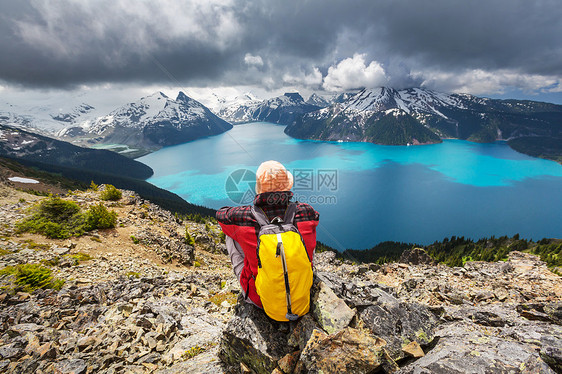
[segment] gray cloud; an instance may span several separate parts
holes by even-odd
[[[504,75],[496,83],[527,89],[538,89],[530,80],[557,87],[562,75],[562,6],[558,0],[494,0],[477,2],[442,0],[358,0],[354,1],[300,0],[285,1],[201,0],[139,2],[134,0],[62,0],[54,2],[46,0],[22,1],[2,3],[0,20],[0,80],[13,84],[35,87],[72,87],[77,85],[110,82],[152,84],[176,82],[185,85],[254,85],[278,87],[289,81],[293,84],[302,76],[302,85],[322,87],[318,79],[319,71],[325,78],[330,69],[357,54],[364,55],[367,67],[373,61],[383,67],[389,84],[399,87],[423,84],[446,89],[471,88],[472,71],[484,72],[491,76]],[[464,79],[450,80],[457,74]]]

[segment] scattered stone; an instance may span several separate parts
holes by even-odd
[[[55,363],[54,368],[54,374],[84,374],[87,370],[87,366],[85,361],[81,359],[69,359]]]
[[[294,370],[299,359],[299,357],[301,352],[300,351],[296,351],[286,355],[278,361],[279,369],[280,369],[282,373],[288,374],[293,373]]]
[[[406,354],[412,357],[417,358],[423,357],[425,355],[422,349],[419,344],[415,341],[413,341],[408,344],[402,348],[402,351]]]

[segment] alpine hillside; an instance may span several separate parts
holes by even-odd
[[[55,169],[64,167],[78,169],[84,171],[90,170],[102,173],[132,178],[147,179],[153,174],[153,170],[144,164],[121,155],[107,150],[85,148],[17,128],[0,125],[0,156],[7,157],[21,161],[29,161],[53,166]],[[59,169],[58,172],[63,172]]]
[[[171,374],[190,373],[440,373],[560,373],[562,368],[562,279],[548,269],[543,261],[512,242],[504,262],[467,261],[454,267],[438,264],[422,248],[402,249],[399,262],[356,264],[318,246],[314,259],[314,281],[311,291],[310,312],[291,324],[273,321],[261,310],[245,301],[226,252],[225,239],[216,220],[210,217],[172,214],[129,190],[120,191],[108,185],[64,191],[51,183],[56,176],[37,175],[33,170],[0,165],[0,311],[0,371],[7,373],[145,373]],[[35,190],[59,192],[60,196],[43,196]],[[559,240],[549,246],[559,247]]]

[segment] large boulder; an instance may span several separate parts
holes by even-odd
[[[239,371],[242,364],[256,373],[270,373],[275,369],[278,360],[294,350],[288,343],[290,324],[274,321],[267,316],[264,311],[240,299],[235,308],[235,315],[230,321],[224,331],[220,341],[219,356],[223,363],[230,369]]]
[[[330,334],[337,332],[348,326],[355,315],[355,311],[347,306],[347,305],[342,299],[338,298],[334,292],[322,281],[316,281],[313,290],[313,294],[311,302],[312,306],[311,308],[314,316],[323,330]]]
[[[424,264],[431,265],[435,265],[436,261],[422,248],[413,248],[408,250],[404,251],[400,257],[399,262],[408,264],[417,265]]]

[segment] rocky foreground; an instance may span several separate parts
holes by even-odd
[[[317,253],[316,258],[312,311],[295,323],[280,323],[270,320],[263,312],[239,299],[239,288],[233,275],[216,224],[184,221],[129,192],[119,202],[103,202],[119,214],[116,229],[100,230],[77,238],[55,240],[32,234],[16,234],[14,223],[26,215],[26,209],[42,198],[16,190],[5,184],[0,187],[0,269],[24,263],[41,263],[51,268],[55,277],[66,281],[61,290],[41,289],[28,293],[14,285],[10,276],[0,276],[0,372],[15,373],[273,373],[375,373],[562,373],[562,279],[549,271],[537,257],[514,251],[508,261],[495,263],[470,262],[460,269],[424,263],[423,253],[403,260],[421,264],[406,263],[358,265],[336,259],[332,252]],[[85,207],[100,202],[95,191],[72,193],[65,197]],[[185,240],[186,228],[194,241]]]

